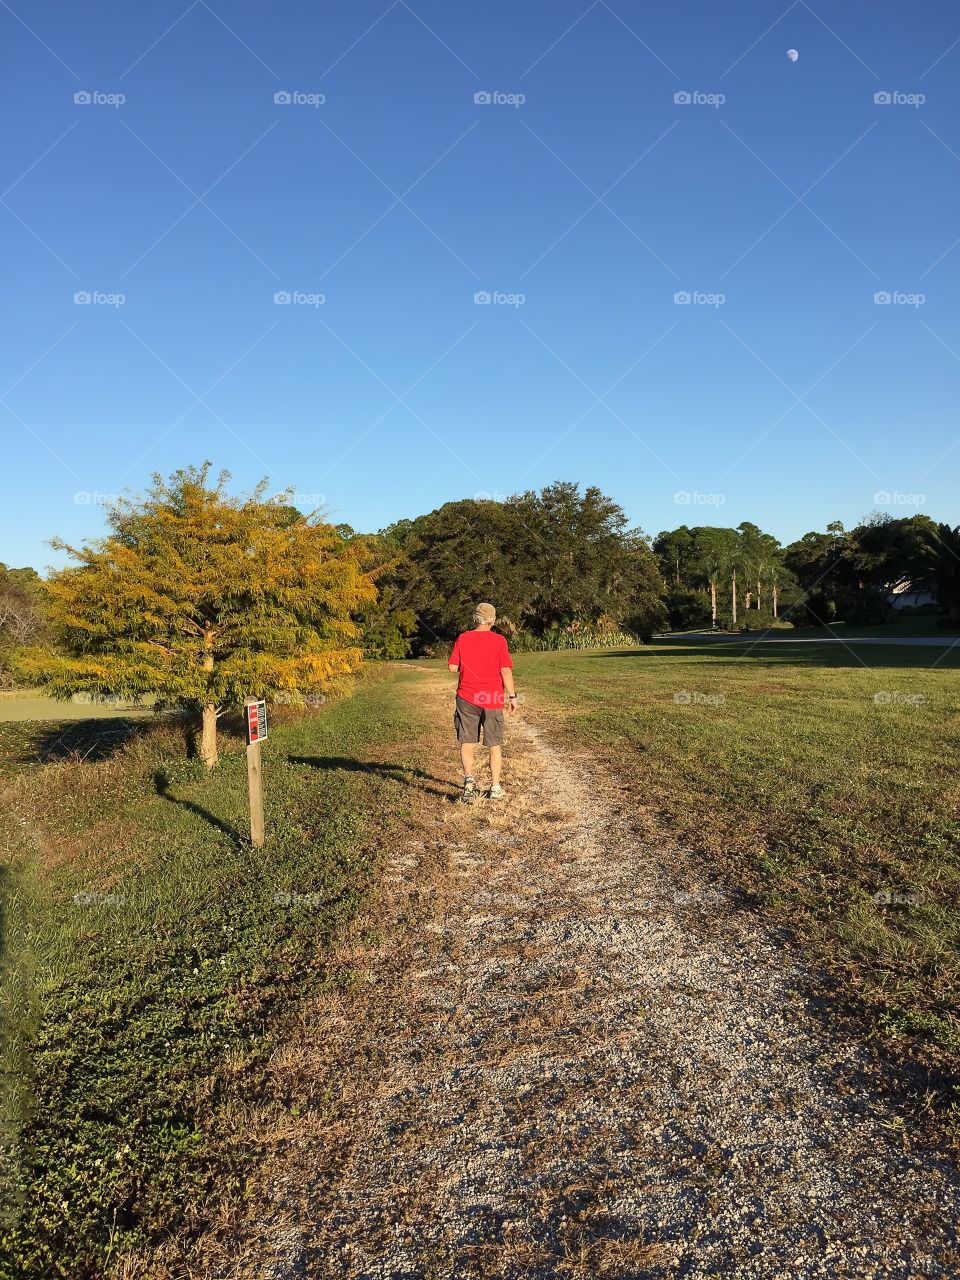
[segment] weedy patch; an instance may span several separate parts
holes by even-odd
[[[391,816],[404,789],[404,761],[383,756],[399,737],[413,743],[422,726],[415,704],[402,696],[403,673],[385,670],[359,685],[355,696],[275,727],[265,759],[268,841],[256,852],[246,838],[245,760],[235,738],[213,776],[180,757],[181,739],[162,728],[135,738],[100,763],[77,759],[19,770],[6,787],[0,831],[5,859],[3,907],[10,925],[4,951],[5,1092],[2,1159],[3,1263],[10,1277],[47,1276],[73,1280],[115,1274],[167,1274],[163,1266],[188,1266],[192,1240],[224,1206],[242,1202],[247,1171],[258,1153],[248,1140],[250,1104],[292,1111],[292,1099],[270,1095],[266,1063],[304,996],[350,979],[327,964],[331,943],[363,902],[372,870],[392,840]]]

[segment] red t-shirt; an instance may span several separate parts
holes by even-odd
[[[472,630],[462,633],[455,642],[448,663],[459,666],[458,696],[477,706],[498,708],[504,706],[504,694],[501,668],[513,666],[506,639],[496,632]]]

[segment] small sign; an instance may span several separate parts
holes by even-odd
[[[266,708],[266,701],[260,701],[252,701],[245,704],[245,711],[247,738],[248,745],[268,739]]]

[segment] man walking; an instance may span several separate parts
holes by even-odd
[[[505,637],[491,630],[497,617],[495,607],[488,603],[479,603],[474,614],[475,629],[462,633],[457,639],[449,658],[449,671],[459,674],[454,721],[464,774],[462,802],[473,803],[477,793],[474,772],[474,754],[482,729],[484,745],[488,748],[492,786],[487,796],[497,801],[504,796],[500,780],[501,773],[505,694],[509,716],[515,714],[517,705],[513,682],[512,661]]]

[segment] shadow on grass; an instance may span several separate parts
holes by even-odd
[[[392,781],[399,782],[429,794],[445,797],[450,794],[451,786],[442,779],[420,769],[396,763],[378,762],[366,762],[356,758],[328,756],[311,757],[290,755],[289,763],[304,765],[320,770],[330,770],[373,774]],[[437,787],[419,785],[425,782],[438,784],[443,790]]]
[[[203,807],[194,802],[176,797],[170,791],[170,782],[164,770],[159,768],[154,774],[154,784],[158,795],[176,805],[198,816],[227,837],[238,849],[246,843],[245,837],[233,827]]]
[[[75,721],[62,721],[43,726],[41,731],[26,735],[26,749],[22,755],[22,763],[50,763],[66,760],[79,760],[94,763],[108,759],[118,752],[131,739],[145,735],[156,727],[157,721],[151,717],[110,717]]]
[[[653,646],[635,650],[606,650],[589,652],[590,659],[662,660],[667,656],[705,658],[722,660],[749,658],[765,665],[804,666],[869,669],[875,668],[956,669],[960,664],[960,645],[952,651],[946,646],[914,646],[899,644],[857,644],[856,640],[840,642],[827,638],[803,642],[780,641],[771,636],[763,640],[725,637],[702,641],[656,641]]]

